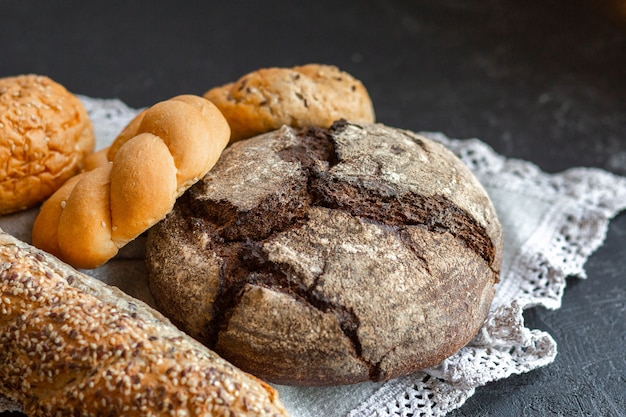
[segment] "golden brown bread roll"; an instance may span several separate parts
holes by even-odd
[[[103,163],[103,151],[90,160],[88,166],[96,168],[81,174],[64,186],[43,205],[33,227],[32,239],[34,245],[55,255],[72,265],[81,268],[95,268],[115,256],[118,250],[164,217],[171,209],[176,199],[190,186],[204,176],[215,163],[228,142],[230,131],[226,121],[218,109],[208,100],[197,96],[183,95],[156,104],[138,115],[122,132],[106,152],[109,163]]]
[[[373,106],[367,91],[362,83],[351,75],[333,65],[310,64],[291,68],[263,68],[245,75],[235,82],[211,89],[203,96],[212,101],[222,112],[228,121],[232,130],[231,143],[288,125],[295,127],[306,127],[311,126],[330,127],[333,122],[341,118],[356,122],[374,122],[375,117]]]
[[[0,78],[0,215],[25,209],[36,205],[48,197],[68,179],[80,170],[83,160],[93,149],[95,141],[91,122],[83,105],[77,97],[66,90],[63,86],[44,76],[32,75]]]
[[[158,313],[142,302],[75,270],[47,254],[14,238],[0,230],[0,381],[0,394],[20,406],[29,417],[78,415],[85,416],[287,416],[274,388],[241,371],[178,330]]]

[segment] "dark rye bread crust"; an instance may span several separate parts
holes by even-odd
[[[274,383],[321,385],[385,380],[434,365],[466,344],[475,335],[487,315],[499,274],[502,251],[502,233],[495,211],[485,191],[462,162],[441,145],[414,133],[377,124],[357,124],[340,121],[327,130],[314,128],[297,130],[287,127],[235,144],[226,150],[213,170],[179,199],[170,215],[150,231],[146,253],[150,287],[160,310],[176,324],[239,367]]]

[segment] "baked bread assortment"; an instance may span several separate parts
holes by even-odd
[[[19,405],[29,416],[68,415],[171,415],[286,416],[275,390],[260,379],[282,384],[327,385],[386,380],[435,365],[465,345],[482,326],[493,297],[502,258],[502,230],[486,191],[458,158],[440,144],[409,131],[377,124],[369,93],[358,79],[334,66],[311,64],[289,68],[262,68],[199,96],[181,95],[149,107],[132,120],[109,147],[95,152],[92,124],[79,99],[46,77],[24,76],[0,79],[0,159],[5,163],[0,166],[0,215],[44,202],[32,228],[33,247],[0,231],[0,394]],[[142,302],[72,268],[94,269],[114,257],[121,248],[147,230],[146,265],[150,290],[161,314]]]
[[[287,416],[286,412],[273,388],[256,378],[239,370],[174,327],[165,318],[142,302],[75,270],[46,253],[15,239],[0,230],[0,387],[0,394],[20,405],[28,416],[112,416]]]
[[[329,127],[335,121],[341,119],[358,122],[374,122],[375,114],[369,94],[363,84],[348,73],[330,65],[309,64],[290,68],[263,68],[245,75],[236,81],[207,91],[204,96],[215,104],[222,112],[229,122],[232,132],[231,142],[251,137],[255,135],[277,129],[283,125],[290,125],[296,127],[306,127],[310,126]]]
[[[80,100],[61,85],[47,77],[39,75],[22,75],[18,76],[0,78],[0,215],[18,211],[35,206],[51,195],[55,191],[69,178],[78,172],[85,157],[93,151],[95,141],[91,122],[85,109]]]
[[[43,205],[33,227],[32,237],[34,245],[55,255],[75,267],[90,269],[101,265],[116,255],[121,248],[163,218],[171,209],[176,199],[190,186],[201,178],[216,162],[229,139],[229,126],[219,110],[209,101],[199,96],[183,95],[156,104],[139,114],[122,132],[106,152],[109,163],[102,163],[102,153],[98,154],[97,162],[90,162],[96,168],[71,178]]]
[[[287,127],[230,145],[213,169],[178,200],[172,212],[149,231],[146,250],[149,286],[159,308],[174,323],[236,365],[253,374],[276,383],[314,385],[351,383],[368,380],[384,380],[435,365],[465,345],[483,324],[493,297],[502,257],[502,232],[496,213],[484,189],[464,164],[442,145],[408,131],[375,124],[339,121],[329,129]]]

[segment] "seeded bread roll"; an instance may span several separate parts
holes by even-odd
[[[91,122],[83,105],[77,97],[66,90],[63,86],[44,76],[34,75],[21,75],[13,77],[0,78],[0,215],[18,211],[34,206],[48,197],[60,187],[67,179],[79,172],[84,159],[93,150],[95,141]]]
[[[312,385],[343,384],[369,380],[385,380],[434,365],[463,347],[477,332],[487,315],[499,274],[502,252],[502,232],[496,213],[484,189],[464,164],[442,145],[408,131],[372,124],[342,122],[329,129],[311,128],[299,130],[288,127],[230,145],[212,171],[178,200],[173,211],[148,233],[146,254],[150,288],[160,310],[181,328],[245,370],[275,383]]]
[[[336,120],[341,118],[357,122],[374,122],[374,109],[368,93],[363,84],[351,75],[335,66],[316,64],[310,64],[291,68],[263,68],[245,75],[235,82],[211,89],[203,95],[215,104],[222,111],[229,123],[232,131],[231,143],[279,128],[284,124],[299,127],[315,126],[328,127]]]
[[[55,255],[75,267],[91,269],[101,265],[116,255],[120,249],[164,217],[171,209],[176,199],[190,186],[201,178],[215,163],[229,140],[230,130],[222,114],[210,101],[198,96],[182,95],[156,104],[138,115],[120,134],[106,152],[109,163],[103,162],[104,150],[89,159],[88,167],[95,168],[73,178],[44,203],[33,227],[32,238],[34,245]]]
[[[256,378],[241,371],[178,330],[162,316],[142,302],[75,270],[46,253],[17,240],[0,230],[0,379],[0,395],[19,405],[29,417],[46,416],[220,416],[287,416],[274,389]]]

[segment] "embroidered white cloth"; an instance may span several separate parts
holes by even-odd
[[[546,174],[530,162],[504,158],[478,139],[451,139],[440,133],[422,133],[444,144],[467,164],[487,190],[495,206],[504,229],[505,247],[501,279],[487,320],[480,332],[467,346],[437,366],[415,374],[382,383],[366,383],[336,387],[297,387],[277,386],[283,402],[293,417],[350,417],[441,416],[461,406],[474,392],[476,387],[550,364],[557,353],[556,342],[547,332],[525,328],[522,314],[525,309],[537,306],[558,310],[568,276],[586,277],[584,265],[588,257],[603,243],[610,219],[626,207],[626,179],[598,169],[574,168],[558,174]],[[142,258],[143,239],[139,239],[121,251],[117,258],[97,270],[86,272],[151,304],[152,300],[143,280],[137,281],[136,276],[145,276]],[[138,111],[117,100],[95,99],[81,96],[94,124],[98,150],[106,147]],[[0,218],[0,228],[30,243],[30,230],[37,210]],[[0,410],[17,410],[14,404],[0,398]]]

